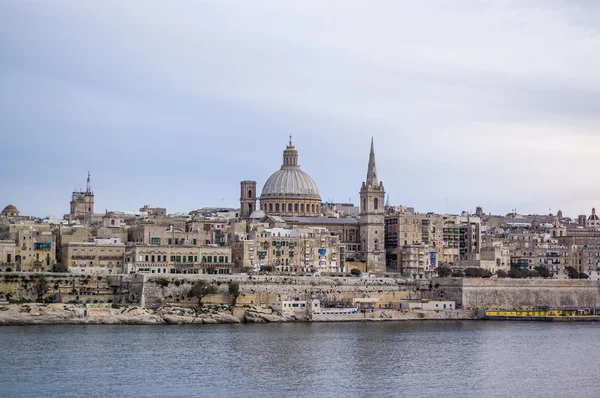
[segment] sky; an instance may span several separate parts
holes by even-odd
[[[315,179],[323,200],[358,202],[358,191],[366,176],[371,136],[375,143],[378,172],[393,205],[413,206],[419,212],[458,213],[481,205],[486,213],[505,214],[514,209],[523,214],[544,214],[562,209],[566,217],[590,213],[593,206],[600,206],[600,50],[600,1],[503,1],[269,1],[46,1],[4,0],[0,4],[0,143],[3,165],[0,169],[0,208],[12,202],[25,215],[61,217],[69,211],[70,192],[84,188],[88,170],[91,174],[97,213],[107,210],[136,211],[145,204],[183,213],[206,206],[239,207],[239,181],[256,180],[259,187],[281,166],[282,152],[292,134],[301,167]]]

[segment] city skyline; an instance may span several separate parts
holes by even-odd
[[[257,180],[259,191],[269,175],[280,166],[280,153],[291,133],[300,154],[300,164],[317,182],[323,200],[358,203],[358,192],[366,171],[369,138],[375,137],[379,172],[393,205],[409,205],[422,212],[455,213],[482,205],[485,212],[503,215],[516,208],[519,213],[543,214],[560,209],[569,217],[590,213],[600,195],[594,176],[600,165],[595,149],[598,145],[599,58],[592,50],[600,44],[597,33],[599,7],[589,2],[554,2],[485,5],[432,3],[420,6],[383,3],[376,8],[351,2],[310,5],[294,3],[285,7],[274,2],[251,4],[190,5],[176,9],[150,1],[142,16],[136,7],[115,2],[42,4],[7,2],[0,6],[2,25],[0,79],[8,95],[2,97],[0,125],[5,134],[0,207],[12,203],[26,215],[63,217],[72,191],[84,187],[87,170],[91,171],[98,209],[134,211],[145,204],[165,207],[171,212],[185,212],[207,206],[238,207],[239,180]]]

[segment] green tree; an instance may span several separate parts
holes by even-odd
[[[452,271],[449,267],[445,266],[442,265],[442,266],[437,267],[437,272],[438,276],[443,278],[448,277],[451,275],[452,275]]]
[[[515,268],[511,268],[508,273],[508,277],[517,279],[518,278],[522,278],[523,276],[521,272],[517,269]]]
[[[36,279],[34,285],[34,291],[36,292],[39,303],[43,301],[43,296],[48,292],[49,288],[49,283],[47,279],[44,275],[39,275]]]
[[[543,266],[537,266],[533,268],[539,275],[540,276],[544,278],[550,278],[551,276],[551,274],[547,267]]]
[[[273,272],[273,267],[271,266],[261,266],[260,269],[261,272]]]
[[[589,275],[583,272],[580,272],[579,275],[579,279],[589,279]]]
[[[464,272],[462,270],[458,269],[459,270],[453,270],[452,273],[452,277],[464,277]]]
[[[240,294],[240,286],[238,282],[230,282],[228,285],[229,294],[233,297],[232,302],[232,306],[235,306],[238,298]]]
[[[506,278],[508,275],[506,271],[502,270],[497,270],[496,272],[496,276],[499,278]]]
[[[188,297],[196,297],[198,300],[198,306],[202,308],[202,298],[208,295],[217,293],[218,289],[215,285],[204,280],[198,280],[192,287],[189,292]]]
[[[53,272],[57,272],[61,273],[64,272],[68,272],[68,271],[64,265],[60,263],[58,263],[53,266]]]
[[[579,279],[580,275],[578,271],[578,270],[571,266],[568,266],[564,268],[567,272],[568,277],[571,279]]]
[[[352,268],[354,269],[351,269],[350,273],[355,276],[358,277],[360,277],[361,273],[362,272],[358,269],[356,268]]]

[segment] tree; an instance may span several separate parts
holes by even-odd
[[[68,271],[64,265],[60,263],[58,263],[53,266],[53,272],[68,272]]]
[[[522,274],[519,270],[515,268],[511,268],[507,274],[509,278],[522,278]]]
[[[506,271],[502,270],[497,270],[496,272],[496,276],[499,278],[506,278],[508,275]]]
[[[583,272],[580,272],[579,275],[579,279],[589,279],[589,275]]]
[[[445,266],[440,266],[438,267],[437,268],[437,272],[438,276],[443,278],[448,277],[451,275],[452,275],[452,271],[449,267]]]
[[[212,266],[209,266],[207,269],[207,274],[216,274],[216,268]]]
[[[238,298],[240,294],[240,287],[238,282],[230,282],[228,286],[229,293],[233,298],[232,302],[232,306],[235,306]]]
[[[271,266],[261,266],[260,269],[261,272],[273,272],[273,267]]]
[[[217,293],[218,289],[216,286],[204,280],[198,280],[192,287],[189,292],[188,297],[194,297],[198,298],[198,306],[202,308],[202,298],[208,295]]]
[[[452,277],[464,277],[464,275],[463,271],[459,269],[460,270],[456,270],[452,271]]]
[[[43,301],[43,296],[47,293],[49,289],[49,285],[48,281],[44,275],[39,275],[36,279],[34,286],[34,289],[37,295],[38,301],[41,302]]]
[[[350,272],[353,276],[360,277],[361,273],[362,272],[358,269],[356,268],[352,268]]]
[[[539,275],[540,276],[544,278],[550,278],[551,276],[551,274],[547,267],[543,266],[537,266],[533,268]]]
[[[571,266],[568,266],[564,268],[567,272],[568,277],[571,279],[579,279],[580,275],[578,271],[578,270]]]

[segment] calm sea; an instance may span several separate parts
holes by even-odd
[[[464,397],[600,397],[600,345],[600,324],[562,324],[522,322],[418,322],[374,323],[161,326],[40,326],[0,328],[0,397],[119,397],[165,397],[312,396],[316,397],[385,396],[433,397],[447,396]]]

